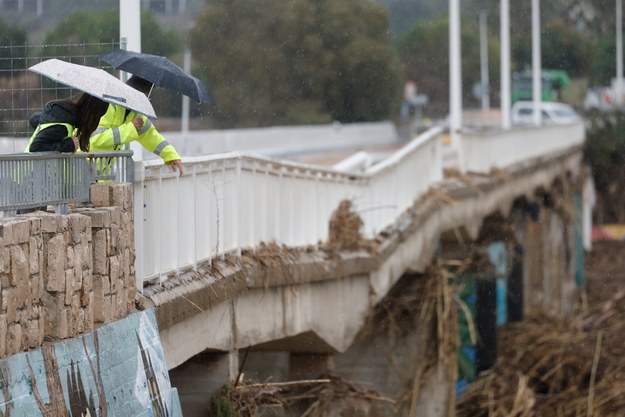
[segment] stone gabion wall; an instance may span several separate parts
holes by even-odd
[[[37,212],[10,218],[0,218],[0,357],[28,350],[42,345],[44,341],[51,341],[75,337],[94,330],[98,325],[111,322],[124,317],[134,309],[135,284],[134,263],[134,233],[132,225],[132,197],[130,184],[107,183],[93,185],[92,200],[94,207],[74,210],[68,215]]]

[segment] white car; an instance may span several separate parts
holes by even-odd
[[[563,124],[581,121],[581,117],[570,105],[557,102],[541,102],[542,118],[542,124]],[[515,125],[525,125],[534,123],[534,105],[533,101],[518,101],[513,104],[511,111],[511,122]]]

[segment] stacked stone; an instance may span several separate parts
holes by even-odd
[[[97,323],[107,323],[124,317],[134,309],[134,301],[136,290],[134,263],[135,258],[134,245],[134,230],[132,224],[132,189],[130,183],[99,183],[91,186],[91,203],[97,208],[80,211],[86,215],[90,215],[92,222],[93,244],[93,261],[94,318]]]
[[[8,355],[27,350],[41,345],[44,339],[44,323],[45,317],[41,296],[43,289],[42,272],[42,246],[41,219],[16,219],[0,218],[0,282],[1,286],[0,295],[0,356]]]
[[[0,357],[24,351],[41,346],[45,340],[57,340],[75,337],[94,330],[97,325],[123,318],[134,309],[135,285],[134,258],[134,232],[132,222],[132,196],[130,184],[111,183],[97,186],[93,193],[96,203],[104,207],[79,209],[67,215],[38,212],[11,218],[0,218]]]
[[[41,296],[45,309],[45,337],[53,340],[64,339],[94,330],[93,292],[91,272],[92,268],[92,248],[91,221],[89,217],[78,214],[62,215],[43,213],[32,214],[41,218],[41,232],[43,245],[42,258],[43,291]]]

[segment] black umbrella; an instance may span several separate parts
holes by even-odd
[[[200,103],[210,103],[212,102],[207,89],[200,80],[186,72],[180,67],[165,57],[118,49],[107,53],[101,54],[98,58],[106,62],[115,68],[132,74],[140,77],[158,86],[174,90],[179,92],[192,98]]]

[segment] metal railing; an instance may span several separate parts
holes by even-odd
[[[535,158],[546,156],[551,153],[565,150],[577,146],[581,146],[585,141],[585,128],[583,122],[574,122],[576,123],[538,126],[520,126],[505,130],[478,130],[463,132],[460,142],[460,167],[463,172],[476,172],[487,173],[495,168],[502,168]]]
[[[133,182],[132,151],[126,151],[82,153],[71,154],[52,152],[9,154],[0,154],[0,211],[7,215],[15,214],[18,210],[38,208],[50,205],[57,206],[57,211],[63,211],[63,206],[69,203],[84,203],[89,201],[89,185],[97,181],[108,181]]]
[[[143,271],[143,281],[165,280],[168,275],[195,268],[198,263],[211,261],[214,257],[256,247],[262,242],[275,242],[293,247],[317,245],[328,240],[330,218],[342,200],[349,199],[363,220],[363,235],[372,237],[391,224],[433,184],[442,179],[441,128],[436,128],[412,142],[394,155],[390,160],[363,173],[348,173],[316,166],[238,153],[210,155],[185,159],[185,175],[181,177],[165,168],[161,161],[145,161],[145,178],[136,178],[135,189],[143,190],[143,248],[137,247],[137,271]]]

